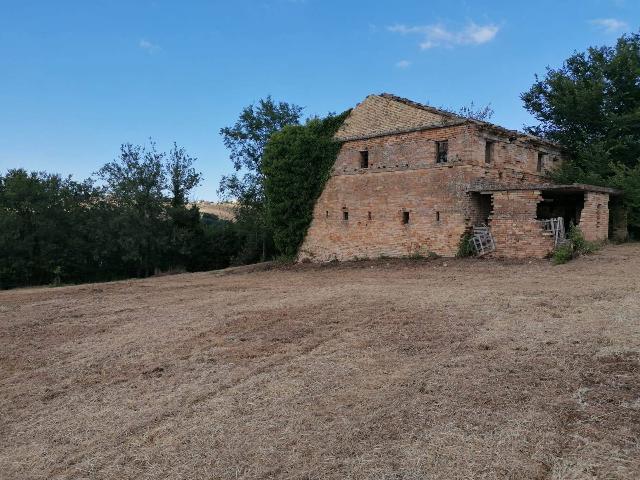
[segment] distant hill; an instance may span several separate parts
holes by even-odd
[[[214,215],[220,219],[224,220],[233,221],[235,220],[235,214],[234,210],[236,205],[231,202],[224,202],[220,203],[205,201],[199,201],[194,203],[199,209],[202,213],[206,213]]]

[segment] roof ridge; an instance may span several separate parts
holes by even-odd
[[[434,113],[454,118],[468,119],[468,118],[451,112],[443,109],[434,107],[411,100],[410,99],[393,94],[385,92],[378,95],[378,96],[392,100],[420,109]]]
[[[488,128],[498,130],[505,134],[510,134],[516,137],[524,138],[544,144],[550,145],[562,149],[565,147],[555,142],[524,132],[518,130],[510,129],[494,123],[456,114],[449,111],[416,102],[412,100],[389,93],[384,92],[377,96],[402,103],[409,106],[452,118],[457,119],[461,119],[474,124]]]

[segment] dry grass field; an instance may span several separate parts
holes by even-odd
[[[487,260],[380,261],[321,266],[306,265],[230,275],[200,273],[104,284],[0,292],[0,478],[5,479],[405,479],[511,478],[522,479],[640,478],[640,244],[608,247],[598,254],[555,267],[544,261],[509,263]]]
[[[205,201],[199,201],[194,204],[199,208],[201,213],[207,213],[212,214],[223,220],[234,221],[236,217],[234,210],[234,203],[225,202],[218,202],[220,203]]]

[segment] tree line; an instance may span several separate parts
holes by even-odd
[[[560,68],[548,68],[543,78],[538,77],[530,89],[521,96],[525,107],[539,123],[527,128],[528,132],[559,143],[567,149],[569,160],[552,177],[559,183],[585,183],[618,188],[624,190],[624,201],[627,208],[630,233],[636,238],[640,238],[640,34],[628,34],[619,38],[614,46],[591,47],[585,52],[578,52],[568,58]]]
[[[187,204],[189,194],[202,178],[193,167],[194,159],[176,144],[168,153],[158,152],[153,142],[149,148],[128,144],[123,145],[117,158],[103,166],[93,178],[80,182],[54,174],[13,169],[0,176],[0,288],[34,285],[87,282],[146,276],[159,272],[203,270],[226,267],[236,253],[237,235],[232,223],[212,217],[202,217],[197,208]]]
[[[0,176],[0,288],[41,284],[95,281],[147,276],[158,272],[205,270],[295,255],[311,221],[313,207],[324,186],[340,146],[332,138],[350,111],[302,120],[303,107],[267,97],[244,108],[234,124],[219,130],[225,145],[229,150],[234,172],[221,178],[219,195],[236,203],[236,219],[233,223],[202,214],[187,202],[191,191],[203,180],[194,167],[195,160],[176,144],[168,153],[158,152],[154,146],[123,145],[117,158],[100,169],[94,178],[79,182],[58,175],[14,169]],[[569,159],[552,178],[561,183],[589,183],[623,189],[631,233],[640,237],[640,34],[623,35],[614,46],[595,47],[570,56],[559,69],[549,69],[520,98],[539,124],[525,128],[528,132],[565,145]],[[477,109],[473,106],[457,111],[464,116],[485,119],[491,116],[491,108]]]

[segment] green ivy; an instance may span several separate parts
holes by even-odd
[[[302,242],[312,219],[314,205],[328,179],[341,145],[332,138],[350,112],[347,111],[339,115],[329,115],[324,118],[313,118],[308,120],[305,125],[286,126],[280,131],[272,135],[265,148],[262,169],[265,185],[266,209],[267,223],[272,231],[276,249],[282,255],[289,257],[294,256]]]

